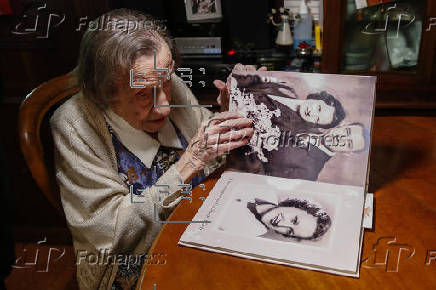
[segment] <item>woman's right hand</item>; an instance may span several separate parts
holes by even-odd
[[[203,170],[208,162],[214,158],[221,155],[226,154],[231,150],[242,146],[248,144],[254,132],[252,120],[244,117],[237,112],[230,112],[226,111],[218,114],[208,121],[203,123],[183,154],[180,159],[175,165],[185,183],[189,182],[195,174]]]

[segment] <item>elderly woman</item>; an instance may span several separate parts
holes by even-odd
[[[150,24],[154,21],[151,17],[134,11],[122,9],[113,11],[95,20],[106,22],[104,29],[88,29],[83,36],[78,64],[76,71],[81,88],[80,92],[72,97],[56,110],[51,120],[51,125],[56,151],[56,171],[63,207],[72,235],[77,258],[77,278],[81,289],[131,288],[123,282],[132,281],[129,272],[135,264],[123,268],[120,262],[124,256],[146,254],[162,225],[155,218],[155,204],[160,214],[172,209],[182,198],[180,185],[189,183],[196,184],[216,167],[216,158],[230,150],[247,144],[253,133],[251,121],[236,113],[222,112],[214,115],[205,108],[199,108],[197,100],[181,79],[174,74],[175,56],[173,43],[165,31]],[[225,83],[216,81],[223,105],[228,103],[228,92]],[[136,30],[118,29],[121,23],[136,23]],[[130,70],[142,76],[131,85]],[[254,68],[239,65],[238,69],[249,70]],[[168,105],[187,105],[185,107],[172,108]],[[168,68],[168,74],[160,69]]]

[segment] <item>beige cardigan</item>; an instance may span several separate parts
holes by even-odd
[[[159,178],[156,184],[168,184],[171,195],[167,198],[174,200],[165,208],[159,200],[158,193],[164,189],[155,185],[143,192],[141,203],[132,203],[128,188],[117,172],[117,160],[111,136],[105,124],[104,112],[80,92],[72,97],[56,110],[50,121],[55,147],[56,178],[60,188],[61,198],[67,221],[72,234],[77,263],[77,278],[81,289],[106,289],[111,287],[117,267],[112,265],[104,265],[104,259],[95,265],[91,265],[95,260],[86,261],[85,256],[90,253],[97,254],[106,250],[110,253],[142,254],[147,253],[162,224],[154,222],[154,204],[158,203],[163,208],[172,209],[180,200],[177,191],[183,182],[174,165]],[[211,117],[212,113],[206,108],[172,108],[170,117],[189,142],[196,133],[201,123]],[[180,78],[173,74],[171,79],[172,89],[172,104],[199,104],[193,94]],[[218,166],[216,162],[205,171],[207,175]]]

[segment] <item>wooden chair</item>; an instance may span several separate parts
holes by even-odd
[[[39,187],[52,205],[63,215],[64,215],[59,193],[59,189],[57,185],[54,167],[53,144],[49,127],[49,119],[56,108],[70,97],[79,91],[78,83],[73,71],[65,75],[53,79],[41,85],[28,94],[20,106],[18,120],[18,125],[20,145],[27,165],[30,170],[33,177]]]

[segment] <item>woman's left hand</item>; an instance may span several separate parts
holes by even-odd
[[[243,65],[239,63],[234,66],[234,67],[231,74],[228,77],[226,83],[220,80],[216,80],[213,82],[215,86],[219,91],[219,95],[217,99],[218,104],[220,104],[221,108],[221,112],[230,110],[229,109],[230,85],[231,81],[232,73],[236,71],[256,71],[256,66],[252,65]],[[257,71],[265,71],[268,69],[264,66],[260,68]]]

